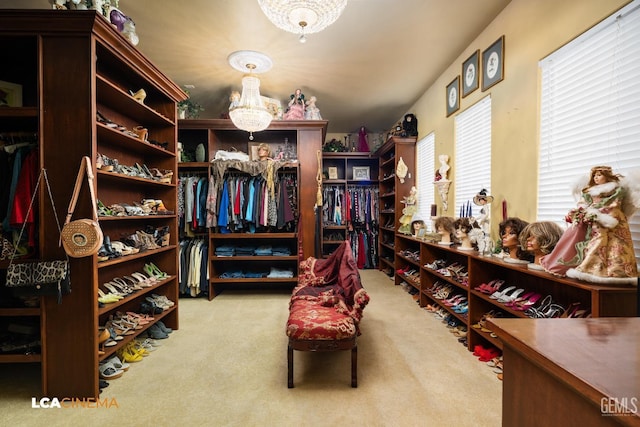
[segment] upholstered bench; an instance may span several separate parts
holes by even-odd
[[[357,268],[349,243],[345,240],[328,259],[309,258],[301,263],[298,284],[294,290],[290,301],[286,332],[289,339],[287,351],[288,371],[288,387],[293,389],[293,351],[326,351],[351,350],[351,387],[357,387],[357,337],[360,333],[359,324],[363,310],[370,298],[362,286]]]

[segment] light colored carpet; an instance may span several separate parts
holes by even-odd
[[[178,426],[345,426],[501,426],[502,384],[490,368],[478,360],[459,343],[442,322],[416,304],[410,296],[378,270],[365,270],[360,273],[371,300],[361,323],[362,336],[358,340],[358,388],[350,388],[350,352],[320,353],[294,352],[294,389],[287,389],[286,335],[285,330],[289,293],[285,291],[226,291],[210,302],[203,299],[184,299],[180,301],[180,328],[144,361],[133,365],[122,378],[111,381],[100,397],[118,404],[107,408],[31,409],[31,397],[39,395],[39,367],[27,365],[0,365],[0,412],[3,425],[38,426]]]

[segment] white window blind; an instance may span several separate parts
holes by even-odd
[[[430,208],[431,204],[435,204],[434,196],[435,192],[433,183],[435,174],[434,163],[435,135],[433,132],[418,141],[416,147],[417,166],[416,181],[416,186],[418,190],[418,210],[414,218],[423,220],[428,225],[431,213]]]
[[[625,7],[562,48],[540,61],[541,75],[541,117],[537,220],[549,220],[562,223],[566,213],[577,204],[571,192],[577,179],[589,173],[591,167],[598,165],[610,165],[615,172],[624,175],[632,169],[640,169],[640,86],[638,80],[640,70],[640,2],[636,0]],[[640,260],[640,215],[636,214],[629,220],[636,256]]]
[[[491,194],[491,97],[488,96],[455,117],[455,153],[454,157],[455,167],[455,176],[451,178],[455,186],[455,205],[448,215],[456,217],[460,215],[461,206],[472,205],[472,216],[477,216],[481,207],[473,205],[472,198],[483,189],[487,189],[487,194]]]

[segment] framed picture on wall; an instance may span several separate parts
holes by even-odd
[[[504,34],[482,53],[482,91],[486,90],[498,83],[504,79],[504,41],[505,39]]]
[[[353,180],[361,181],[366,180],[370,180],[370,168],[367,166],[353,166]]]
[[[338,168],[336,167],[328,167],[328,179],[338,179]]]
[[[4,81],[0,81],[0,106],[11,107],[22,107],[22,86],[18,84]]]
[[[476,50],[470,57],[463,62],[462,67],[462,97],[465,97],[474,91],[479,87],[479,63],[480,51]]]
[[[454,80],[447,85],[446,90],[446,116],[448,117],[455,112],[460,109],[460,76],[456,76]]]

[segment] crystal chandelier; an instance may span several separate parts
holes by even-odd
[[[236,51],[229,55],[228,60],[230,65],[235,69],[248,73],[243,77],[242,82],[243,90],[238,104],[231,103],[229,110],[229,115],[236,128],[250,132],[249,140],[253,140],[253,132],[261,131],[267,128],[272,120],[272,116],[265,107],[259,91],[260,81],[254,74],[268,71],[272,65],[271,59],[267,56],[261,53],[253,51]]]
[[[271,22],[279,28],[292,33],[300,35],[299,39],[302,43],[306,42],[306,34],[316,33],[322,30],[336,21],[343,11],[347,4],[347,0],[257,0],[262,10]]]

